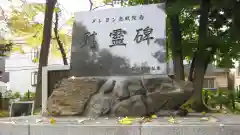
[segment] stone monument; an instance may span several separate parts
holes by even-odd
[[[149,5],[109,9],[105,10],[75,13],[75,22],[73,28],[73,35],[71,59],[71,68],[70,73],[72,77],[66,78],[57,84],[52,94],[49,98],[47,104],[47,110],[50,116],[71,116],[75,115],[92,117],[109,116],[146,116],[158,113],[162,110],[181,111],[180,106],[186,102],[191,96],[194,88],[190,82],[176,82],[168,77],[169,69],[166,59],[165,35],[166,27],[166,17],[164,4],[154,4]]]
[[[37,116],[16,117],[0,119],[0,135],[77,135],[81,134],[86,135],[187,135],[239,135],[239,116],[233,115],[219,115],[211,116],[199,114],[189,114],[189,117],[170,117],[146,118],[153,114],[160,115],[167,111],[171,115],[187,115],[186,111],[180,108],[192,95],[193,91],[192,82],[176,81],[168,77],[170,71],[166,58],[165,35],[166,26],[164,4],[146,5],[120,8],[116,8],[87,12],[80,12],[75,14],[75,22],[73,28],[73,35],[70,76],[61,80],[55,87],[47,102],[47,114],[51,117]],[[82,116],[80,117],[54,117],[56,116]],[[133,115],[137,118],[128,118]],[[129,116],[122,119],[122,116]]]

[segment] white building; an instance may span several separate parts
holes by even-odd
[[[37,82],[37,77],[38,63],[34,60],[38,59],[39,55],[39,50],[33,49],[26,47],[25,46],[24,51],[26,53],[21,53],[17,52],[12,54],[7,58],[6,59],[6,72],[9,72],[9,78],[8,89],[14,91],[12,92],[17,92],[24,93],[29,90],[31,91],[35,91],[35,87]],[[61,57],[57,57],[50,56],[48,61],[49,65],[57,64],[62,65],[62,61]]]

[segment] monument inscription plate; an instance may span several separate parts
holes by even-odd
[[[73,28],[73,35],[71,59],[71,74],[74,76],[118,76],[141,75],[146,74],[150,75],[157,74],[167,74],[166,50],[165,45],[166,13],[165,15],[164,4],[154,4],[150,5],[138,6],[119,8],[113,8],[105,10],[92,11],[88,12],[77,12],[75,15],[75,22]]]

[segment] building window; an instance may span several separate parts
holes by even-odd
[[[37,84],[37,78],[38,72],[34,71],[36,72],[32,72],[31,75],[31,84],[32,86],[36,86]]]
[[[214,88],[214,78],[205,78],[203,84],[203,88]]]

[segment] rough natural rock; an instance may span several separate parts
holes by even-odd
[[[117,78],[112,77],[107,80],[99,79],[89,79],[91,80],[77,79],[73,80],[69,79],[63,79],[59,85],[59,87],[55,88],[53,92],[48,101],[48,110],[53,116],[54,114],[61,115],[72,115],[81,114],[85,116],[91,117],[110,116],[139,116],[150,115],[158,112],[164,110],[174,111],[179,110],[181,105],[185,103],[192,95],[193,91],[193,86],[191,82],[184,82],[186,81],[177,82],[165,77],[159,78],[154,78],[146,79],[136,78],[134,79],[130,78],[122,77]]]
[[[150,114],[154,112],[155,113],[164,110],[173,111],[177,113],[181,113],[175,111],[182,111],[180,107],[192,96],[193,92],[193,86],[191,82],[187,82],[181,81],[183,82],[174,82],[174,87],[175,91],[166,92],[164,91],[157,91],[152,93],[148,93],[147,96],[146,103],[147,101],[148,111],[148,115],[150,112]],[[158,104],[155,103],[160,103]],[[185,111],[184,109],[183,111]]]
[[[120,100],[122,100],[126,99],[130,97],[130,93],[128,89],[129,81],[127,80],[118,80],[118,83],[117,81],[113,90],[113,96]]]
[[[107,93],[112,92],[112,91],[115,86],[116,81],[112,79],[108,79],[101,87],[99,91],[100,92]]]
[[[143,96],[141,95],[137,95],[130,97],[130,98],[118,103],[119,104],[114,105],[112,111],[112,115],[117,116],[123,116],[121,117],[128,116],[144,116],[146,113],[147,112],[146,107],[143,101]]]
[[[141,79],[142,84],[145,89],[149,92],[160,91],[164,90],[165,91],[171,91],[173,90],[172,86],[173,88],[173,80],[168,77],[159,77],[157,78],[153,78]]]
[[[98,83],[101,81],[92,79],[91,80],[87,79],[74,79],[66,78],[68,79],[63,79],[58,87],[53,90],[53,92],[49,98],[47,102],[47,110],[50,115],[74,115],[81,114],[84,112],[85,106],[92,95],[96,93],[98,90]]]
[[[106,115],[109,113],[110,113],[111,109],[112,97],[111,95],[104,95],[104,93],[102,92],[100,93],[99,93],[91,97],[91,99],[88,104],[85,111],[85,115],[89,117],[95,117],[93,118],[101,116]]]
[[[163,90],[161,91],[156,90],[156,91],[148,93],[147,94],[146,96],[139,95],[130,97],[130,98],[123,101],[119,103],[114,106],[114,112],[116,116],[135,116],[148,115],[164,110],[174,111],[179,110],[181,105],[185,103],[191,96],[193,91],[193,86],[192,88],[191,82],[184,82],[176,83],[178,82],[173,82],[172,90],[168,91]],[[137,105],[138,109],[135,108],[135,100],[132,100],[132,98],[138,97],[141,96],[141,98],[137,98],[138,100],[138,104]],[[167,84],[163,84],[161,85],[165,85]],[[145,108],[145,112],[144,110],[143,108]]]
[[[191,96],[193,92],[193,87],[191,82],[173,82],[173,90],[169,91],[161,90],[163,91],[157,91],[150,93],[147,94],[147,98],[150,98],[146,101],[151,101],[153,104],[157,102],[157,103],[161,103],[164,105],[156,105],[162,108],[161,109],[165,110],[169,110],[173,109],[173,110],[177,109],[188,100]],[[154,105],[150,105],[148,106],[152,106]],[[162,84],[165,85],[167,84]]]

